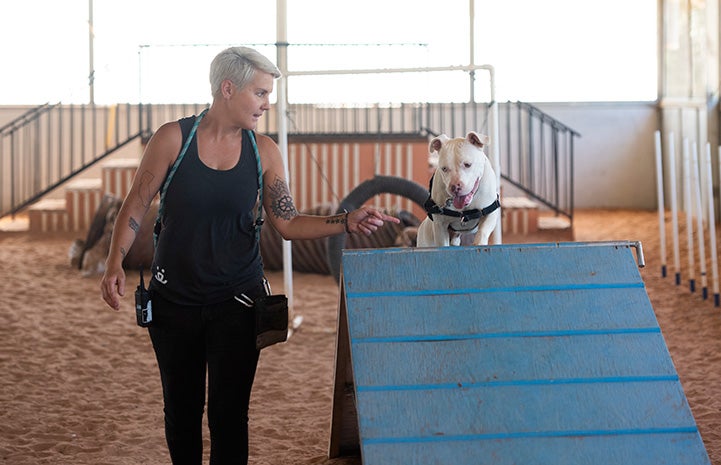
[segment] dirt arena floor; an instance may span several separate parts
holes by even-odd
[[[132,295],[138,273],[128,272],[128,282],[132,284],[119,312],[107,308],[99,297],[98,276],[85,278],[70,266],[67,254],[72,235],[36,236],[19,232],[0,232],[0,463],[16,465],[105,465],[169,464],[164,438],[160,380],[147,333],[135,325]],[[252,397],[250,417],[250,463],[258,465],[298,464],[359,465],[359,457],[328,459],[338,296],[338,287],[330,275],[294,273],[295,312],[303,317],[303,324],[287,343],[263,351]],[[576,241],[641,240],[647,266],[640,271],[712,464],[721,465],[721,309],[690,290],[684,273],[682,286],[675,285],[669,244],[669,277],[662,279],[658,220],[656,211],[578,211],[574,221]],[[268,274],[276,292],[283,290],[282,272]],[[683,266],[686,270],[685,230],[681,230]]]

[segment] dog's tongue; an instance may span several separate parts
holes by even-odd
[[[473,197],[473,193],[470,193],[465,195],[459,196],[455,196],[453,199],[453,203],[454,207],[458,209],[462,209],[468,205],[471,201]]]
[[[480,177],[475,182],[474,188],[466,195],[460,195],[454,196],[453,200],[453,204],[456,209],[462,209],[469,205],[473,199],[474,194],[477,190],[480,182]]]

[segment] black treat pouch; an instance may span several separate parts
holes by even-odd
[[[260,350],[271,345],[286,341],[288,332],[288,300],[286,296],[282,294],[276,295],[266,295],[258,297],[254,301],[255,321],[256,349]]]

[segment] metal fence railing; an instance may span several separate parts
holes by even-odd
[[[0,216],[17,213],[63,183],[136,137],[140,132],[138,118],[133,118],[130,105],[103,106],[85,105],[67,105],[53,104],[33,108],[0,129],[0,171],[2,175],[0,186]]]
[[[575,184],[574,171],[575,140],[580,134],[532,105],[524,102],[508,102],[502,109],[503,131],[502,152],[503,179],[516,188],[540,202],[558,215],[567,216],[572,222],[574,206],[574,188]]]
[[[19,212],[82,171],[98,162],[135,139],[146,140],[162,123],[200,112],[206,104],[145,105],[141,104],[122,104],[107,106],[46,104],[29,110],[0,128],[0,217]],[[573,171],[574,141],[580,134],[530,104],[519,102],[498,105],[501,140],[490,142],[498,144],[501,157],[501,176],[505,181],[559,214],[572,219],[574,179]],[[489,134],[490,103],[411,103],[394,105],[377,105],[366,107],[329,107],[307,104],[289,105],[289,138],[336,139],[376,139],[426,136],[444,133],[452,137],[465,135],[470,130]],[[277,136],[276,107],[272,107],[256,130],[273,136]]]

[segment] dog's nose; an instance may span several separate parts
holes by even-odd
[[[451,186],[451,192],[454,194],[458,194],[461,190],[461,185],[462,184],[458,183]]]

